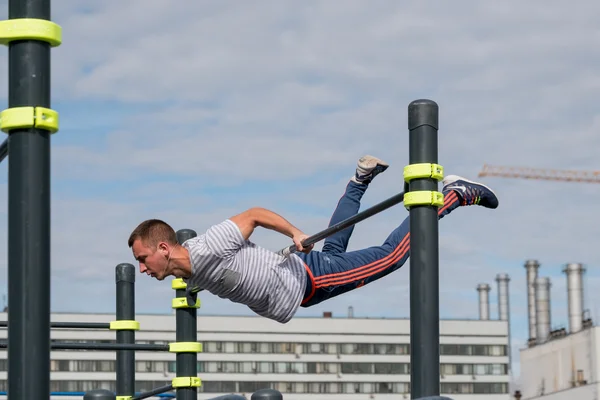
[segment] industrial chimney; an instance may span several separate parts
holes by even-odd
[[[529,335],[529,339],[535,341],[536,335],[536,306],[535,283],[536,279],[538,275],[538,271],[540,264],[535,260],[528,260],[525,264],[526,271],[527,277],[527,287],[528,309]]]
[[[507,321],[508,337],[508,360],[509,375],[512,375],[512,348],[510,316],[509,299],[509,284],[510,278],[508,274],[504,273],[499,273],[496,277],[498,296],[498,320]]]
[[[490,285],[482,283],[477,286],[477,290],[479,293],[479,314],[480,320],[489,320],[490,313],[489,302],[489,297]]]
[[[536,323],[536,342],[539,344],[546,342],[549,338],[551,327],[551,313],[550,290],[551,285],[549,277],[538,277],[535,282],[535,301]]]
[[[509,320],[509,289],[508,287],[510,279],[508,274],[503,273],[497,274],[496,278],[498,294],[498,317],[500,320],[507,321]]]
[[[584,305],[583,286],[583,274],[585,273],[585,269],[581,263],[569,263],[563,270],[567,276],[568,313],[569,321],[569,333],[575,333],[582,330],[583,320],[583,309]]]

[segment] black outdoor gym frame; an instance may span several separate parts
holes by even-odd
[[[50,205],[51,181],[50,139],[59,129],[59,115],[51,106],[51,49],[62,44],[62,28],[51,20],[51,0],[8,0],[8,19],[0,22],[0,44],[8,46],[8,107],[0,115],[0,129],[9,136],[0,146],[0,162],[8,155],[8,322],[8,340],[3,346],[8,348],[8,392],[13,400],[46,398],[50,392],[50,349],[80,348],[113,349],[117,351],[117,391],[120,396],[134,396],[134,350],[176,351],[177,376],[167,390],[176,389],[178,400],[195,400],[200,381],[197,377],[196,353],[200,350],[197,340],[195,294],[187,291],[184,281],[174,279],[176,318],[176,341],[167,348],[135,344],[134,335],[137,325],[135,321],[133,298],[135,270],[131,264],[120,264],[117,268],[117,300],[116,319],[108,328],[116,330],[116,344],[79,344],[51,343],[50,328],[62,328],[50,321],[51,241]],[[438,164],[438,105],[431,100],[415,100],[408,106],[409,150],[409,164],[404,171],[404,192],[392,198],[391,203],[404,202],[410,213],[410,267],[411,385],[412,398],[438,395],[440,383],[439,364],[439,255],[438,210],[443,204],[443,195],[436,190],[444,170]],[[280,394],[275,391],[260,391],[253,398],[276,399]],[[366,218],[388,207],[390,203],[360,216]],[[196,234],[189,229],[177,232],[183,238]],[[87,398],[101,400],[103,393],[91,392]],[[83,328],[85,324],[70,323],[64,327]],[[105,329],[105,324],[86,327]],[[317,234],[313,239],[320,240],[325,236]]]

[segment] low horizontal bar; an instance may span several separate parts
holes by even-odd
[[[86,343],[68,342],[51,342],[51,350],[97,350],[101,351],[106,350],[126,350],[149,351],[169,351],[169,345],[147,344],[136,343],[134,344],[104,343],[98,343],[90,342]],[[7,348],[8,343],[5,339],[0,342],[0,348]]]
[[[51,328],[75,329],[110,329],[110,323],[94,322],[51,322]],[[8,321],[0,321],[0,327],[8,327]]]
[[[173,390],[174,388],[172,384],[170,384],[160,387],[159,387],[150,391],[141,393],[133,397],[132,400],[140,400],[156,396]]]
[[[85,392],[52,392],[51,391],[50,396],[72,397],[76,397],[80,398],[82,397],[87,393]],[[155,394],[154,397],[163,398],[176,398],[176,394]],[[4,391],[0,391],[0,396],[8,396],[8,393]]]
[[[240,395],[232,394],[226,394],[228,395],[224,395],[208,399],[209,400],[246,400],[246,397]]]

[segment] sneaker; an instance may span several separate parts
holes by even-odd
[[[455,175],[449,175],[443,179],[443,191],[451,190],[455,191],[461,200],[461,206],[478,205],[492,209],[498,208],[499,203],[498,198],[492,190],[486,186],[482,184],[468,180],[462,177]]]
[[[361,157],[358,161],[355,175],[352,178],[353,181],[357,183],[368,184],[379,174],[385,171],[389,166],[389,164],[375,157],[368,155]]]

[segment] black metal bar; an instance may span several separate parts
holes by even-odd
[[[155,396],[159,394],[165,393],[174,389],[172,384],[168,384],[170,385],[163,386],[152,390],[147,392],[141,393],[135,396],[133,396],[131,400],[140,400],[148,398]]]
[[[51,322],[51,328],[68,329],[110,329],[110,323],[98,322]],[[0,321],[0,328],[4,327],[4,328],[8,327],[8,321]]]
[[[9,131],[9,151],[11,159],[8,168],[8,284],[8,319],[10,327],[8,334],[8,390],[11,400],[47,398],[50,391],[50,283],[51,259],[50,244],[51,240],[50,201],[50,131],[37,128],[19,128]],[[9,43],[8,60],[8,107],[51,107],[51,48],[49,43],[37,40],[19,40]],[[8,16],[10,20],[23,18],[49,20],[51,16],[50,0],[8,0]]]
[[[309,246],[318,242],[340,231],[358,223],[368,218],[385,210],[402,202],[404,198],[404,191],[383,201],[336,224],[320,232],[311,236],[303,241],[303,246]],[[288,255],[291,253],[296,251],[296,247],[294,244],[279,251],[278,253],[284,255]]]
[[[439,260],[438,207],[434,205],[416,205],[410,207],[410,320],[411,330],[410,334],[411,352],[410,356],[411,374],[411,398],[417,398],[440,395],[439,340]],[[409,164],[438,163],[438,104],[429,100],[412,101],[408,108],[409,148]],[[435,178],[419,178],[409,181],[409,191],[437,191],[438,183]]]
[[[137,343],[131,344],[123,343],[125,344],[115,343],[104,343],[84,342],[80,343],[76,342],[51,342],[49,350],[89,350],[108,351],[123,350],[146,351],[169,351],[169,345],[149,344]],[[7,348],[9,343],[5,340],[0,340],[0,348]]]
[[[235,394],[228,394],[224,395],[208,399],[209,400],[247,400],[247,398],[243,396]]]
[[[1,162],[5,159],[8,154],[8,146],[9,140],[7,137],[0,145],[0,162]]]
[[[116,286],[116,321],[133,321],[135,318],[135,267],[131,264],[127,263],[123,263],[116,266],[115,272]],[[133,349],[119,349],[116,355],[116,392],[118,396],[133,396],[135,392],[135,353]],[[135,330],[127,329],[129,330],[117,330],[116,335],[116,343],[126,345],[133,345],[135,342]]]
[[[176,342],[197,342],[197,311],[195,307],[190,306],[176,309]],[[193,352],[182,352],[176,354],[176,377],[197,377],[197,353]],[[177,400],[197,400],[197,387],[178,387],[176,391]],[[177,232],[177,240],[181,245],[187,240],[197,236],[196,232],[190,229],[182,229]],[[188,299],[185,287],[184,289],[176,289],[176,296]]]
[[[147,344],[137,343],[133,344],[107,343],[86,343],[64,342],[62,343],[51,343],[51,349],[56,350],[98,350],[100,351],[117,350],[152,351],[169,351],[169,345]]]

